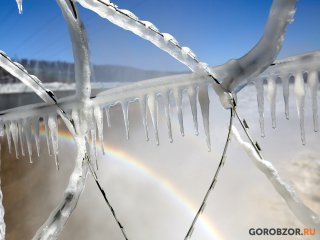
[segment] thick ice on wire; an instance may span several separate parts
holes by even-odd
[[[302,143],[305,144],[306,141],[305,136],[305,122],[304,118],[305,112],[305,101],[306,91],[309,90],[312,103],[313,121],[314,131],[318,131],[318,92],[320,76],[319,74],[320,66],[320,51],[309,53],[295,56],[280,60],[277,61],[264,72],[256,78],[252,79],[255,83],[257,94],[258,108],[262,135],[264,135],[264,114],[263,116],[264,108],[264,90],[265,86],[264,81],[267,80],[267,90],[270,102],[271,110],[271,114],[273,127],[275,127],[276,119],[276,92],[278,87],[277,83],[282,82],[283,93],[283,97],[285,105],[285,115],[288,120],[289,118],[289,85],[293,80],[294,88],[293,86],[298,115],[300,120],[301,138]]]

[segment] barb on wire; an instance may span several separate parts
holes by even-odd
[[[260,151],[261,151],[261,149],[257,141],[255,144],[254,142],[249,134],[249,133],[246,126],[248,126],[247,123],[245,125],[244,123],[241,119],[236,109],[237,108],[233,108],[233,110],[240,124],[248,138],[251,144],[254,148],[260,158],[263,159],[263,158]]]
[[[230,108],[230,119],[229,123],[227,139],[226,140],[221,158],[218,166],[216,170],[215,171],[214,176],[209,187],[201,204],[192,222],[186,235],[184,239],[185,240],[189,239],[193,233],[194,227],[201,213],[203,212],[206,205],[207,200],[217,181],[220,171],[224,165],[226,160],[226,155],[228,147],[230,142],[232,126],[233,122],[234,114],[234,108]]]

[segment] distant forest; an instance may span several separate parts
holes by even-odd
[[[174,74],[178,72],[169,72],[148,70],[144,70],[126,66],[106,65],[94,65],[93,68],[92,82],[129,82],[164,76]],[[58,61],[30,60],[25,59],[19,60],[13,60],[24,66],[29,73],[34,75],[38,77],[41,81],[46,82],[74,82],[74,64],[66,62]],[[21,82],[0,67],[0,69],[0,83],[16,83]]]

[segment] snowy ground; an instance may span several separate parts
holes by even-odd
[[[125,140],[125,132],[120,108],[111,109],[111,128],[105,130],[105,144],[110,153],[103,156],[99,150],[99,179],[125,228],[130,240],[156,240],[161,239],[172,240],[183,239],[208,186],[218,162],[226,135],[228,115],[219,105],[218,101],[212,94],[211,118],[212,152],[208,153],[201,123],[199,136],[194,135],[191,113],[186,100],[184,103],[185,137],[180,136],[176,116],[173,120],[174,143],[169,143],[164,118],[160,118],[160,147],[156,146],[151,129],[150,141],[146,143],[137,104],[133,104],[129,115],[131,132],[129,141]],[[302,227],[289,210],[286,205],[263,175],[255,167],[234,140],[231,145],[226,164],[205,210],[193,233],[193,240],[230,239],[289,239],[288,237],[253,237],[248,234],[249,228],[282,227],[297,228]],[[61,130],[59,139],[61,172],[56,172],[53,158],[47,156],[44,136],[42,140],[42,152],[39,159],[35,158],[35,163],[30,165],[27,158],[16,161],[13,155],[8,155],[6,144],[3,141],[2,164],[2,178],[7,225],[7,239],[29,239],[47,217],[49,213],[61,198],[70,172],[75,154],[73,143],[66,136],[65,132]],[[294,97],[290,99],[290,120],[285,120],[280,87],[278,93],[277,118],[277,129],[273,130],[271,126],[270,113],[266,102],[266,137],[262,139],[260,135],[255,90],[250,86],[238,95],[239,112],[249,123],[252,136],[257,139],[263,150],[262,155],[276,166],[282,175],[294,185],[300,195],[313,210],[320,214],[320,152],[319,147],[320,135],[313,132],[311,106],[308,98],[306,102],[306,126],[307,146],[301,146],[298,120],[295,108]],[[122,236],[90,175],[86,188],[75,212],[66,226],[61,239],[104,239],[121,240]],[[307,238],[290,237],[290,239],[311,239]],[[159,110],[163,117],[163,108]]]

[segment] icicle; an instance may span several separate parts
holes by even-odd
[[[168,130],[168,134],[170,142],[171,143],[173,142],[172,133],[171,121],[170,112],[170,91],[167,91],[162,94],[164,103],[164,108],[166,120]]]
[[[129,103],[126,101],[122,102],[121,103],[121,104],[123,115],[124,122],[126,134],[127,141],[129,138],[129,124],[128,113]]]
[[[210,100],[208,94],[208,89],[207,85],[200,85],[198,94],[198,98],[200,105],[202,115],[203,123],[206,139],[207,146],[209,151],[211,151],[210,135],[209,116],[209,108]]]
[[[96,169],[98,170],[98,166],[97,153],[96,141],[97,139],[96,132],[96,128],[94,125],[93,129],[92,127],[90,131],[91,137],[91,147],[90,151],[91,153],[91,157],[90,157],[92,161],[94,161],[96,165]]]
[[[24,0],[16,0],[18,8],[19,14],[22,14],[23,10],[23,8],[22,1]]]
[[[111,126],[110,115],[110,106],[107,106],[105,109],[107,124],[107,125],[110,129]]]
[[[4,125],[6,129],[6,133],[8,145],[9,152],[11,155],[12,151],[11,140],[10,125],[10,122],[6,122]]]
[[[27,148],[29,157],[30,163],[32,163],[32,149],[31,132],[31,123],[30,119],[25,119],[23,122],[23,127],[26,140],[27,144]]]
[[[277,87],[275,79],[273,77],[269,77],[267,80],[268,86],[268,94],[270,105],[271,110],[272,126],[274,128],[276,128],[276,95]]]
[[[153,124],[154,132],[156,140],[156,144],[159,145],[158,127],[158,106],[157,102],[156,97],[154,94],[150,94],[152,95],[149,95],[147,100],[150,113],[152,122]]]
[[[176,89],[172,91],[175,99],[177,112],[178,116],[178,119],[180,128],[180,132],[183,137],[184,135],[184,126],[183,121],[182,104],[182,90],[180,89]]]
[[[94,116],[96,121],[98,132],[98,136],[102,149],[103,154],[105,154],[104,146],[103,131],[103,116],[102,109],[100,107],[96,106],[95,108],[94,106]]]
[[[259,119],[260,124],[261,136],[263,137],[265,136],[264,121],[264,83],[262,79],[258,79],[260,80],[255,81],[255,85],[257,93],[257,101],[258,105]]]
[[[40,118],[36,117],[33,122],[34,136],[36,147],[38,158],[40,155],[40,134],[39,119]]]
[[[285,106],[285,110],[286,118],[289,119],[289,79],[285,77],[283,77],[281,78],[282,82],[283,92],[283,97]]]
[[[59,170],[58,150],[58,131],[57,116],[55,115],[49,115],[48,122],[48,128],[49,126],[51,140],[53,152],[55,160],[55,162],[57,170]]]
[[[10,130],[12,137],[15,149],[16,158],[18,159],[19,158],[18,147],[18,142],[19,134],[17,122],[13,121],[10,124]]]
[[[297,73],[295,76],[294,93],[295,91],[297,109],[299,118],[300,118],[300,122],[301,136],[302,144],[305,145],[305,138],[304,119],[304,111],[305,97],[305,93],[304,80],[302,74],[303,73]]]
[[[149,141],[148,131],[147,120],[147,96],[145,95],[146,96],[141,96],[139,99],[140,111],[142,119],[142,121],[144,128],[146,139],[146,141]]]
[[[79,134],[80,134],[80,122],[79,113],[77,109],[73,109],[71,115],[72,118],[75,126],[76,133]]]
[[[48,153],[50,157],[52,155],[51,148],[51,142],[49,129],[48,122],[48,116],[45,116],[43,120],[44,120],[45,127],[46,139],[48,149]]]
[[[314,131],[317,132],[318,130],[318,107],[317,98],[319,85],[318,72],[314,71],[310,71],[308,75],[308,85],[310,89],[312,101],[313,116],[314,126]]]
[[[196,86],[190,86],[188,89],[188,94],[192,113],[194,126],[195,134],[198,135],[198,128],[197,111],[197,91]]]
[[[19,135],[20,145],[22,156],[25,156],[24,146],[23,139],[23,134],[24,130],[23,129],[23,125],[22,120],[19,120],[18,123],[18,129],[19,133],[18,133]]]
[[[96,169],[98,169],[97,152],[96,142],[97,140],[96,128],[97,125],[96,120],[94,116],[94,110],[95,109],[92,108],[88,109],[86,116],[80,121],[86,124],[88,124],[87,141],[89,142],[91,139],[90,152],[90,161],[96,165]]]

